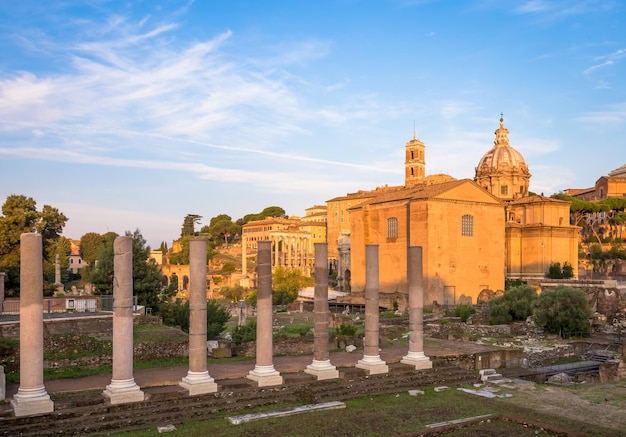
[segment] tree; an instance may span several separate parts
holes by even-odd
[[[593,312],[589,307],[586,293],[581,289],[561,285],[552,290],[544,290],[537,299],[534,306],[534,320],[537,325],[549,333],[558,334],[564,338],[572,336],[589,336],[591,329],[589,320]]]
[[[286,305],[293,302],[298,296],[298,291],[303,288],[313,284],[313,278],[304,276],[298,269],[285,269],[284,267],[278,266],[274,271],[272,275],[272,286],[273,290],[272,299],[274,305]]]
[[[560,262],[555,262],[550,264],[548,274],[547,272],[547,277],[553,279],[569,279],[573,277],[573,267],[566,261],[561,268]]]
[[[97,257],[92,266],[88,266],[83,271],[83,276],[86,281],[92,284],[94,294],[101,295],[108,295],[112,294],[114,266],[114,241],[118,234],[113,232],[109,232],[101,236],[103,237],[100,245],[97,250]]]
[[[164,241],[162,241],[160,245],[159,249],[161,252],[164,257],[166,255],[168,251],[168,247],[166,242]]]
[[[220,214],[210,220],[208,231],[212,238],[215,240],[219,238],[224,240],[225,244],[228,245],[228,239],[229,237],[238,233],[241,231],[240,226],[233,222],[230,216],[226,214]]]
[[[167,303],[162,303],[160,307],[160,313],[163,319],[163,323],[170,326],[179,326],[185,332],[189,333],[190,324],[189,301],[187,300],[176,299],[175,301]],[[230,311],[225,306],[221,305],[215,300],[207,300],[207,338],[211,339],[217,337],[225,328],[227,323],[231,316]]]
[[[195,224],[200,222],[202,216],[195,214],[188,214],[184,219],[181,231],[181,237],[187,237],[196,235],[195,230]]]
[[[33,198],[22,195],[9,195],[2,207],[2,216],[0,216],[0,270],[6,273],[6,287],[8,294],[19,293],[20,235],[26,232],[39,232],[42,236],[42,240],[44,263],[44,270],[50,273],[50,268],[54,269],[55,247],[57,242],[68,219],[65,215],[49,205],[44,205],[41,212],[37,211],[36,202]]]
[[[533,308],[533,304],[537,296],[535,288],[527,285],[521,285],[509,288],[505,291],[503,296],[491,299],[489,302],[490,324],[506,324],[515,320],[522,321],[532,314]]]
[[[47,272],[44,271],[44,275],[47,275],[47,281],[51,284],[55,281],[56,271],[56,254],[59,254],[59,261],[61,273],[61,282],[65,284],[70,278],[69,273],[69,256],[71,252],[71,242],[68,238],[61,236],[55,243],[54,245],[49,247],[50,256],[55,258],[55,264],[50,266],[53,267]]]
[[[189,264],[190,250],[189,242],[191,237],[187,236],[181,238],[181,252],[173,253],[170,257],[170,264],[187,265]],[[217,252],[211,247],[207,244],[207,251],[206,255],[207,259],[207,263],[217,255]]]
[[[161,294],[162,286],[162,274],[160,268],[153,259],[149,259],[150,249],[138,228],[134,233],[126,232],[126,236],[133,237],[132,247],[133,277],[133,294],[138,297],[138,304],[157,309]],[[99,250],[97,262],[88,279],[93,284],[97,294],[112,294],[114,267],[114,241],[118,234],[108,233],[103,236],[104,241]]]
[[[93,232],[89,232],[80,237],[80,255],[84,263],[88,265],[92,265],[97,260],[99,248],[101,247],[104,242],[103,236],[97,233]]]
[[[232,286],[226,286],[221,288],[220,292],[222,296],[230,302],[233,303],[239,302],[243,297],[245,293],[244,287],[240,285],[236,285]]]
[[[225,276],[229,278],[236,270],[236,265],[232,262],[225,262],[222,267],[220,272],[222,276]]]
[[[249,222],[252,221],[262,220],[268,217],[285,217],[285,211],[282,207],[274,206],[269,206],[271,207],[266,207],[263,211],[257,214],[246,214],[243,218],[238,220],[237,223],[240,226]]]

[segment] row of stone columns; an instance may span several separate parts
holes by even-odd
[[[274,245],[274,266],[283,266],[291,268],[298,267],[304,269],[307,264],[307,257],[308,251],[306,245],[308,241],[308,237],[299,237],[280,235],[270,237]],[[282,250],[278,250],[280,242],[282,245]]]
[[[43,384],[43,299],[42,242],[40,234],[28,233],[21,235],[20,352],[20,386],[11,403],[17,417],[53,412],[53,404]],[[144,394],[134,380],[133,371],[133,308],[132,237],[122,236],[114,240],[114,272],[113,353],[112,380],[102,394],[113,404],[144,401]],[[190,244],[190,301],[189,371],[179,384],[193,395],[216,392],[217,385],[207,371],[206,271],[206,239],[191,239]],[[271,241],[260,241],[258,245],[257,277],[258,275],[256,364],[247,377],[261,386],[282,385],[283,378],[273,365],[272,312],[272,286]],[[327,243],[315,243],[314,360],[304,371],[321,379],[337,378],[339,373],[329,360],[329,333]],[[356,365],[372,374],[388,372],[388,366],[379,356],[378,277],[378,245],[367,245],[366,250],[366,292],[365,348],[363,358]],[[423,354],[422,302],[423,294],[421,258],[421,247],[409,248],[408,276],[409,286],[410,341],[408,355],[401,361],[421,369],[431,367],[433,363]]]

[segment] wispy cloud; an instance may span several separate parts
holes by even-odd
[[[593,111],[587,112],[576,118],[576,120],[582,123],[595,127],[599,125],[602,126],[618,126],[626,123],[626,102],[617,104],[609,105],[604,111]]]
[[[598,70],[606,68],[614,65],[619,62],[626,57],[626,49],[619,49],[614,52],[604,55],[596,57],[594,61],[598,63],[584,70],[582,74],[588,75],[592,74]]]
[[[293,172],[300,172],[299,165],[332,166],[367,173],[388,173],[393,171],[385,166],[371,165],[328,159],[283,143],[295,135],[306,135],[303,127],[308,119],[336,126],[356,119],[366,120],[385,110],[375,96],[362,95],[344,105],[335,107],[305,106],[291,84],[302,82],[281,70],[284,66],[306,62],[326,55],[329,43],[310,40],[276,51],[280,56],[239,59],[223,49],[234,36],[229,29],[209,40],[190,43],[186,46],[174,45],[171,34],[179,28],[176,23],[156,23],[148,16],[134,22],[123,15],[115,15],[99,26],[94,23],[84,23],[79,26],[85,33],[75,35],[75,41],[45,40],[43,57],[64,57],[68,61],[63,70],[39,75],[26,71],[0,76],[0,133],[10,133],[16,141],[5,141],[0,150],[1,155],[69,163],[186,171],[202,179],[246,182],[274,189],[297,191],[298,183],[284,184],[285,180],[300,180],[304,186],[314,184],[302,177],[295,178]],[[249,155],[265,158],[266,171],[251,171],[246,167]],[[190,164],[187,159],[214,163],[219,165]]]
[[[547,20],[552,20],[566,18],[572,16],[610,10],[616,7],[615,2],[611,1],[595,0],[530,0],[523,3],[513,9],[513,13],[530,15]]]

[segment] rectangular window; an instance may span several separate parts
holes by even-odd
[[[387,220],[388,232],[387,238],[397,238],[398,236],[398,219],[394,217],[392,217]]]
[[[501,186],[501,195],[508,195],[508,186]]]
[[[471,215],[464,215],[462,218],[462,236],[473,236],[473,216]]]

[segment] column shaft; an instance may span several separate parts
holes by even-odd
[[[388,367],[384,361],[380,359],[379,350],[379,266],[378,245],[368,244],[366,247],[366,273],[365,296],[365,336],[364,355],[363,359],[358,361],[356,367],[362,368],[368,370],[370,374],[388,373]]]
[[[135,402],[144,400],[144,394],[135,383],[133,373],[133,274],[133,260],[132,255],[133,241],[131,236],[118,236],[114,241],[114,269],[113,292],[113,326],[112,377],[111,384],[107,386],[103,394],[113,404]]]
[[[282,384],[283,380],[282,376],[276,371],[273,364],[272,311],[272,278],[271,255],[271,243],[268,241],[258,241],[257,269],[258,284],[257,299],[257,327],[256,350],[256,362],[255,369],[251,371],[247,377],[258,382],[258,386],[278,385]]]
[[[190,318],[189,341],[189,370],[187,376],[181,380],[180,385],[189,390],[190,395],[217,392],[217,385],[209,375],[207,369],[207,307],[206,288],[207,262],[206,258],[207,244],[206,238],[191,238],[190,243],[190,291],[189,304]]]
[[[405,364],[413,365],[418,369],[432,368],[432,362],[424,355],[423,346],[423,268],[422,247],[418,246],[412,246],[408,248],[407,257],[407,275],[409,299],[409,349],[408,354],[400,361]]]
[[[17,393],[11,402],[16,416],[25,416],[48,413],[53,411],[54,405],[45,389],[43,381],[43,284],[42,235],[35,233],[25,233],[20,235],[20,385]]]
[[[314,358],[312,364],[308,366],[305,372],[317,376],[318,380],[337,378],[339,375],[335,367],[330,363],[329,356],[329,336],[328,332],[329,322],[328,293],[328,270],[327,257],[328,251],[326,243],[315,243],[314,299]]]

